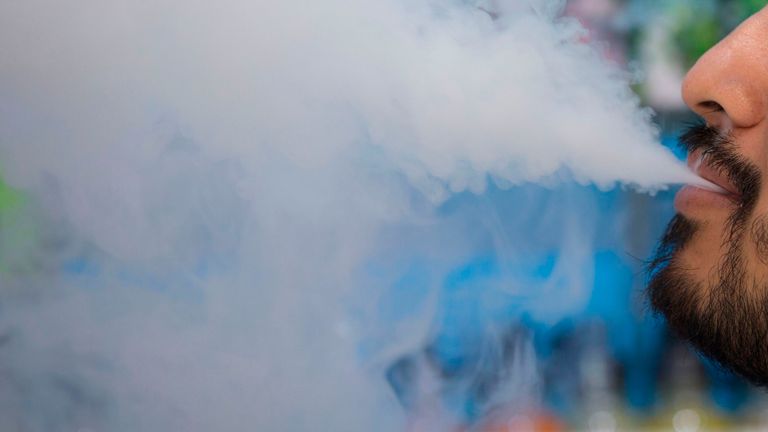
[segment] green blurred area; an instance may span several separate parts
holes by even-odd
[[[675,22],[674,40],[683,59],[685,68],[691,67],[704,53],[732,31],[744,20],[767,5],[765,0],[721,0],[713,3],[697,1],[689,2],[675,2],[668,13]]]
[[[683,55],[684,63],[687,68],[691,67],[705,52],[719,41],[723,32],[720,22],[713,17],[706,17],[702,19],[695,19],[691,13],[674,33],[674,38]]]
[[[6,273],[10,271],[19,272],[33,271],[32,259],[34,247],[37,242],[37,231],[35,223],[30,216],[25,195],[7,184],[3,179],[2,172],[0,172],[0,274]]]
[[[2,172],[0,172],[0,214],[8,211],[21,205],[22,201],[22,194],[12,188],[5,182],[3,180]]]

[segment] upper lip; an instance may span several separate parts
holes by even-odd
[[[709,159],[703,151],[699,149],[689,153],[687,160],[687,164],[691,170],[703,178],[721,187],[734,197],[738,197],[741,195],[739,190],[731,181],[726,173],[711,166]]]

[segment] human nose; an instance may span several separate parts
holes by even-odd
[[[762,122],[766,117],[768,106],[768,46],[765,42],[768,38],[768,6],[745,21],[728,36],[702,56],[686,75],[682,87],[683,99],[692,110],[704,118],[709,125],[722,129],[751,128]]]

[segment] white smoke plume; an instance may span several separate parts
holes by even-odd
[[[656,130],[628,87],[629,75],[600,57],[599,50],[581,41],[585,31],[575,21],[558,18],[560,1],[475,2],[375,0],[306,2],[223,0],[218,2],[82,0],[67,2],[27,0],[0,2],[0,172],[9,183],[26,194],[29,217],[37,220],[36,247],[22,263],[0,274],[0,319],[4,336],[0,352],[0,429],[11,431],[103,430],[132,431],[324,431],[400,430],[409,422],[381,373],[394,358],[421,345],[429,335],[440,273],[470,255],[479,229],[463,214],[445,216],[440,206],[459,192],[483,193],[489,184],[504,189],[534,182],[554,187],[574,181],[607,189],[622,183],[650,191],[697,179],[656,142]],[[575,219],[542,235],[539,246],[523,245],[520,238],[493,238],[511,249],[558,247],[574,258],[557,266],[554,278],[567,278],[569,304],[542,307],[542,315],[580,304],[589,278],[579,260],[595,227],[593,218]],[[398,274],[418,257],[429,257],[435,275],[402,318],[377,318],[377,303],[395,277],[371,277],[371,262],[381,263],[384,274]],[[526,201],[523,195],[510,226],[557,219],[549,202]],[[490,233],[496,232],[494,210],[480,210]]]

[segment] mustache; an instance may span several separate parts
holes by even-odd
[[[747,207],[753,206],[759,194],[761,173],[759,169],[740,153],[733,137],[729,134],[725,134],[716,128],[703,124],[696,124],[689,127],[679,138],[680,146],[690,154],[695,151],[701,150],[706,164],[711,168],[726,176],[739,192],[742,206]]]

